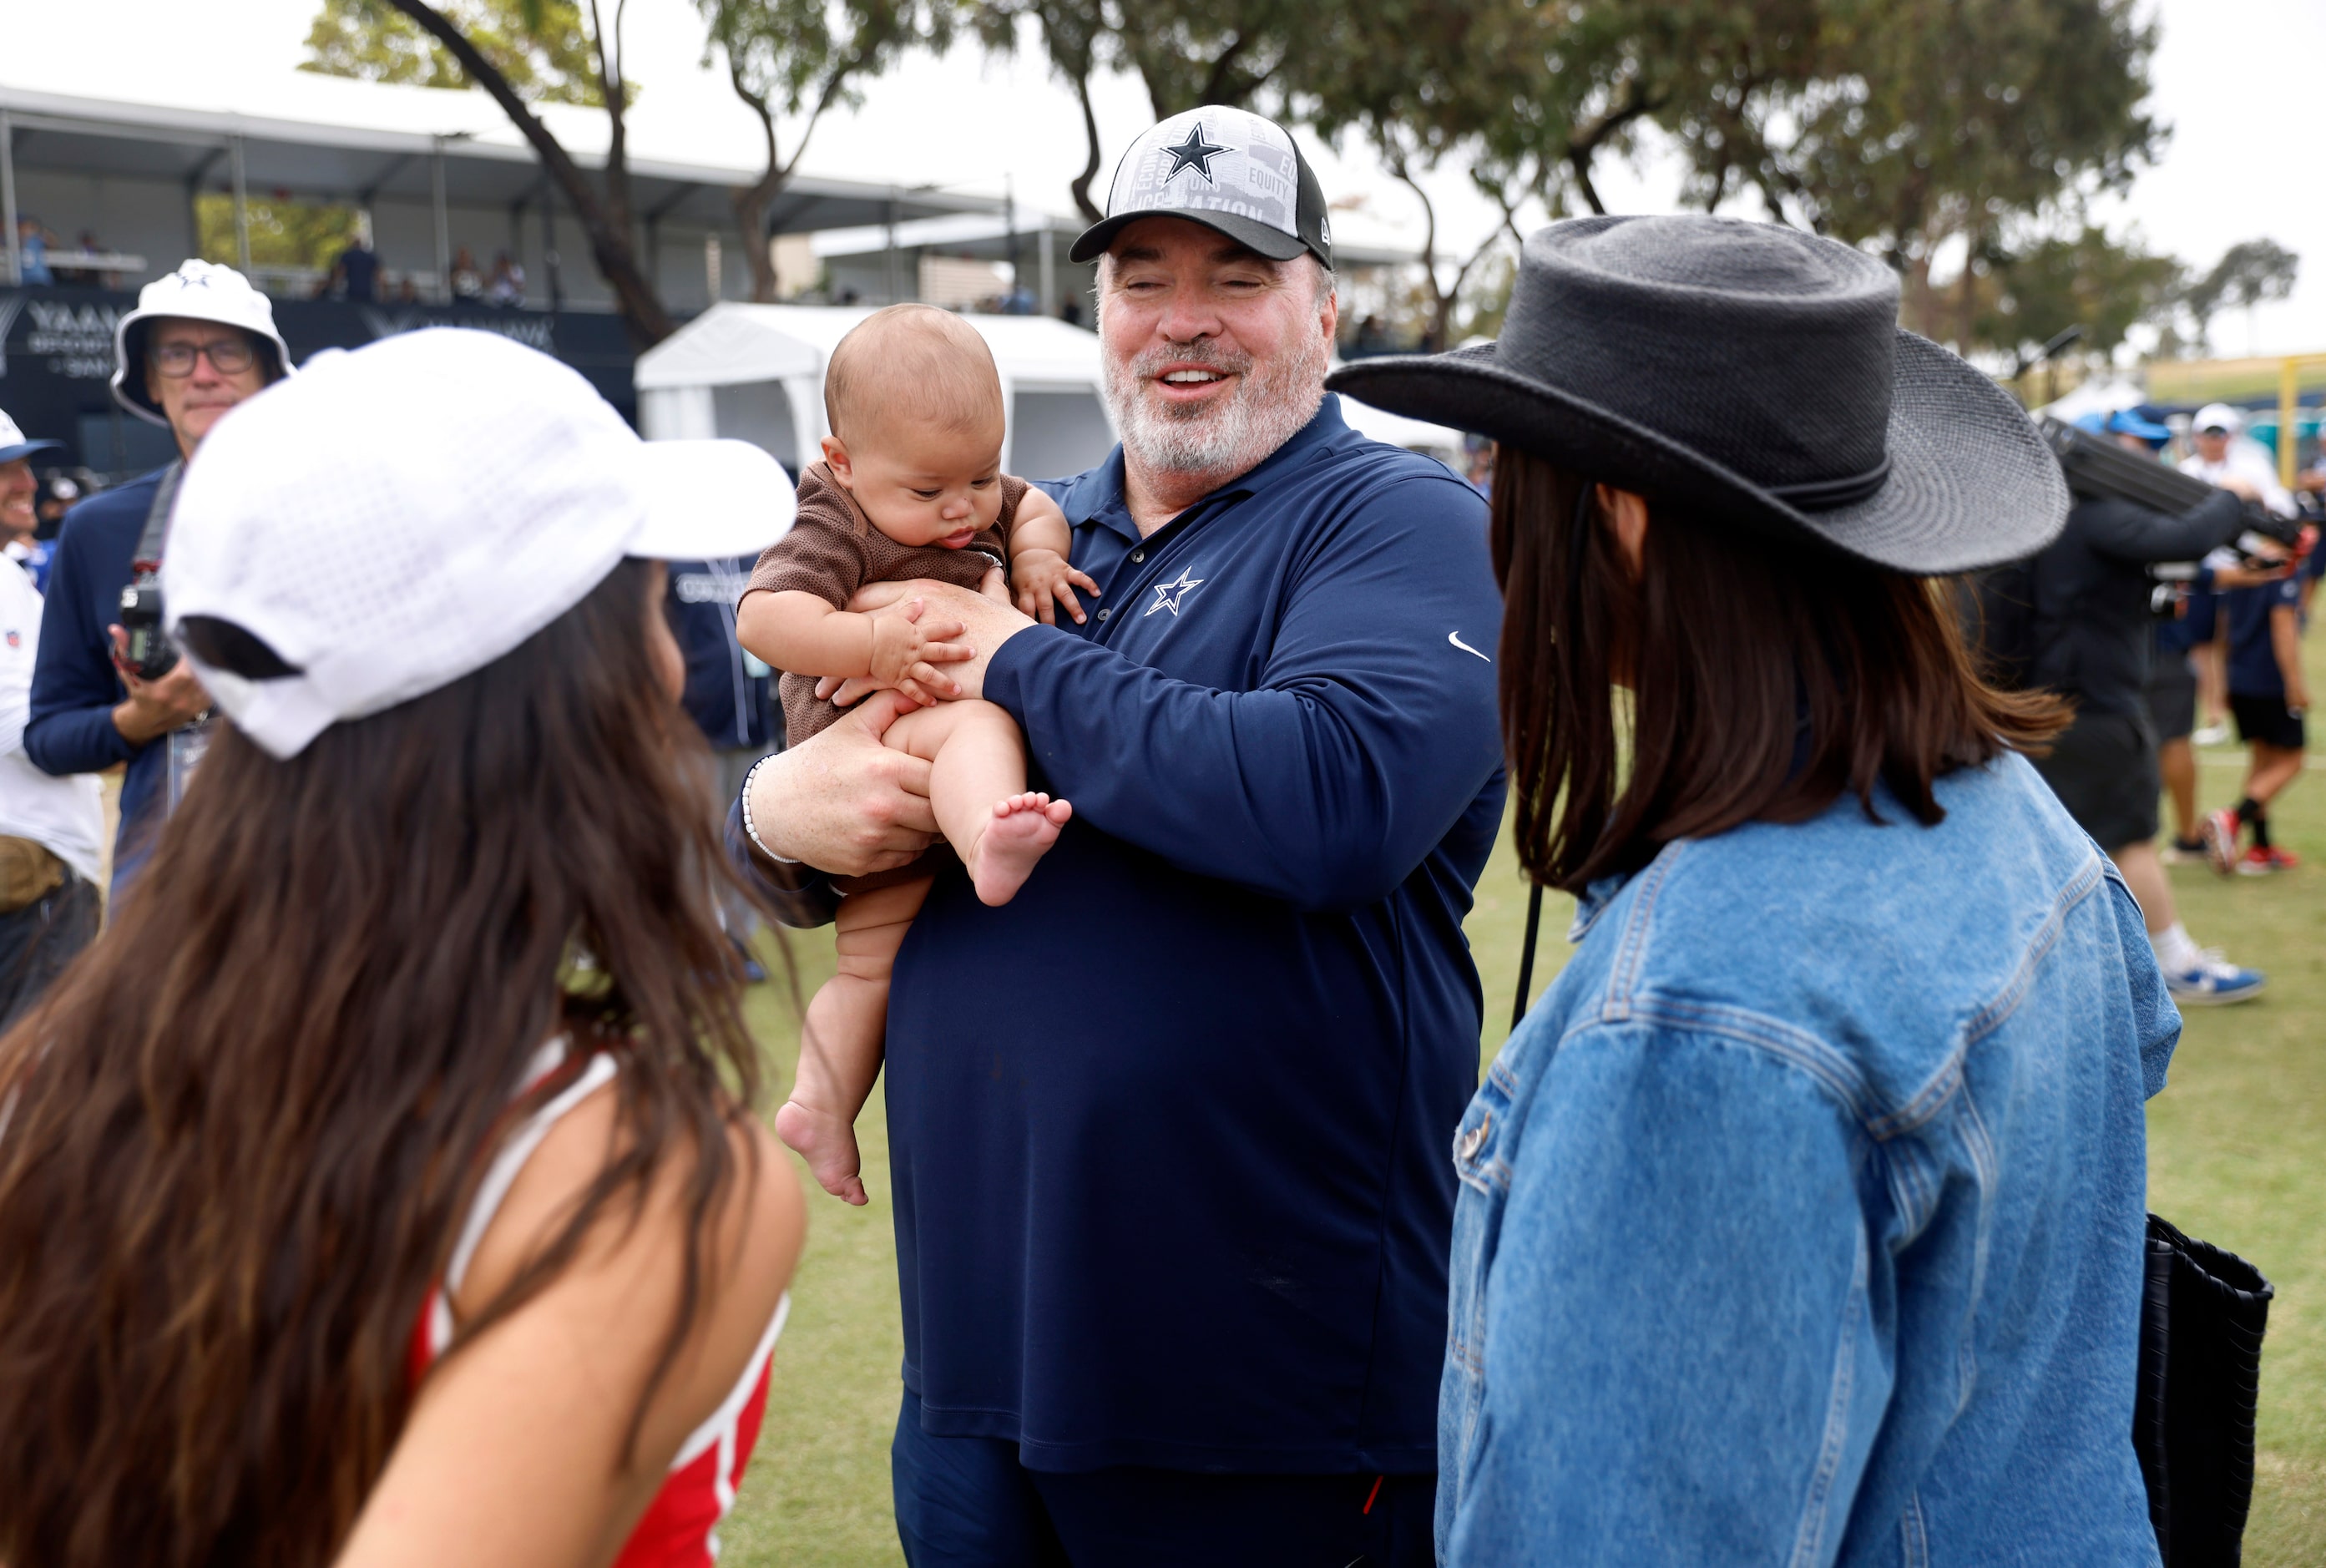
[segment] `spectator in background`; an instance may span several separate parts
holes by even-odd
[[[2271,582],[2223,594],[2220,611],[2228,643],[2227,676],[2229,706],[2251,758],[2238,804],[2215,811],[2206,819],[2206,846],[2216,871],[2261,876],[2296,866],[2299,857],[2271,842],[2267,808],[2301,774],[2306,744],[2306,681],[2301,659],[2301,579],[2288,574]],[[2243,834],[2250,834],[2252,843],[2240,854],[2238,845]]]
[[[484,281],[471,249],[464,246],[457,250],[452,260],[450,276],[450,289],[452,299],[476,303],[484,294]]]
[[[1471,434],[1464,436],[1464,475],[1467,482],[1482,495],[1490,499],[1496,455],[1496,443],[1485,436]]]
[[[48,983],[94,937],[98,926],[102,811],[98,781],[92,777],[52,778],[33,765],[23,746],[43,605],[31,574],[0,561],[0,1031],[37,998]],[[29,459],[60,443],[26,440],[8,415],[0,412],[0,528],[12,560],[34,532],[36,484]]]
[[[2284,518],[2298,515],[2293,498],[2278,481],[2276,468],[2266,448],[2245,435],[2245,415],[2228,405],[2215,402],[2200,408],[2191,424],[2191,452],[2177,466],[2219,486],[2234,477],[2253,487],[2252,499]],[[2199,676],[2204,725],[2192,736],[2196,744],[2213,744],[2228,738],[2227,645],[2218,638],[2197,646],[2192,652]]]
[[[2199,947],[2178,918],[2172,890],[2156,850],[2161,757],[2146,697],[2153,651],[2151,564],[2197,561],[2237,536],[2242,526],[2238,499],[2257,493],[2249,478],[2231,474],[2200,506],[2176,517],[2115,499],[2076,498],[2063,532],[2034,557],[2032,574],[2033,661],[2024,684],[2072,699],[2075,719],[2033,763],[2076,823],[2107,853],[2139,902],[2159,966],[2175,1000],[2185,1005],[2231,1003],[2259,994],[2266,977]],[[2167,433],[2135,415],[2089,416],[2079,423],[2147,456]]]
[[[19,261],[17,283],[25,285],[52,286],[56,281],[48,259],[50,236],[36,219],[29,215],[19,217],[17,227]]]
[[[526,275],[521,265],[516,262],[506,249],[497,253],[485,298],[488,303],[506,307],[520,306],[524,302]]]
[[[377,294],[379,262],[372,247],[368,223],[359,219],[354,235],[336,260],[326,288],[351,303],[374,303]]]
[[[200,751],[199,728],[210,699],[185,661],[151,681],[122,667],[127,635],[118,623],[121,593],[135,578],[134,560],[176,463],[112,490],[72,509],[59,538],[33,687],[24,749],[39,767],[55,776],[91,772],[126,762],[112,881],[116,898],[145,856],[147,841]],[[233,269],[192,258],[142,290],[138,306],[117,322],[113,396],[134,415],[172,430],[183,463],[226,412],[292,369],[267,298]]]
[[[716,823],[723,825],[728,805],[739,797],[752,763],[783,744],[784,727],[771,694],[770,667],[740,647],[735,632],[735,606],[748,582],[754,561],[737,558],[672,561],[664,611],[686,666],[683,705],[708,741],[715,764]],[[721,902],[730,935],[745,955],[754,980],[764,978],[749,949],[759,922],[748,900],[730,898]]]
[[[82,498],[83,491],[80,484],[70,475],[57,472],[44,483],[36,506],[37,520],[33,537],[38,540],[46,541],[54,539],[60,530],[64,514]]]
[[[47,552],[37,537],[40,518],[36,500],[41,488],[33,471],[31,460],[36,453],[59,449],[62,443],[51,440],[29,440],[8,415],[0,412],[0,549],[40,585],[45,575]]]
[[[2200,691],[2195,650],[2214,641],[2218,595],[2191,583],[2171,617],[2159,620],[2154,627],[2151,673],[2144,698],[2158,743],[2159,772],[2173,812],[2172,841],[2161,856],[2168,864],[2209,858],[2198,813],[2197,769],[2192,739]]]

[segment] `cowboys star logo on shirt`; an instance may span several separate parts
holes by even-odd
[[[1156,599],[1148,608],[1145,614],[1149,616],[1160,610],[1168,610],[1177,617],[1183,596],[1204,583],[1204,579],[1193,579],[1184,568],[1177,580],[1169,583],[1152,585]]]

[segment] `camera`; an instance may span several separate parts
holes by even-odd
[[[140,569],[120,593],[120,621],[127,635],[126,666],[143,681],[154,681],[168,674],[176,665],[180,655],[164,630],[163,594],[156,570]]]

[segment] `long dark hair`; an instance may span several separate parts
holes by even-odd
[[[557,621],[490,667],[398,708],[328,729],[295,758],[277,761],[230,728],[220,735],[112,929],[0,1050],[0,1560],[12,1564],[311,1564],[330,1560],[386,1462],[411,1405],[408,1347],[499,1131],[578,1070],[526,1090],[527,1061],[555,1034],[619,1056],[614,1153],[556,1237],[462,1331],[453,1351],[555,1277],[594,1221],[635,1209],[666,1158],[686,1159],[691,1226],[682,1300],[654,1380],[659,1382],[716,1277],[705,1237],[740,1177],[732,1134],[758,1082],[740,1007],[740,967],[713,913],[714,881],[727,874],[710,825],[702,741],[661,688],[645,638],[648,567],[630,563]]]
[[[1954,619],[1933,584],[1810,546],[1789,544],[1653,501],[1638,574],[1618,556],[1587,480],[1508,446],[1497,456],[1490,547],[1506,604],[1500,647],[1500,703],[1521,862],[1535,880],[1574,892],[1608,873],[1638,870],[1672,840],[1714,835],[1752,820],[1800,821],[1823,811],[1847,789],[1873,815],[1877,780],[1921,824],[1942,819],[1932,781],[2012,750],[2038,751],[2068,720],[2055,697],[1992,689],[1976,675]]]

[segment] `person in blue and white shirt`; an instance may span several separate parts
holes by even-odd
[[[31,1004],[58,971],[93,938],[98,928],[102,815],[98,780],[88,774],[53,778],[33,765],[23,751],[23,735],[43,605],[39,588],[13,557],[0,565],[0,1028]],[[0,413],[0,533],[10,545],[31,538],[35,523],[31,456],[60,443],[28,440],[5,413]]]

